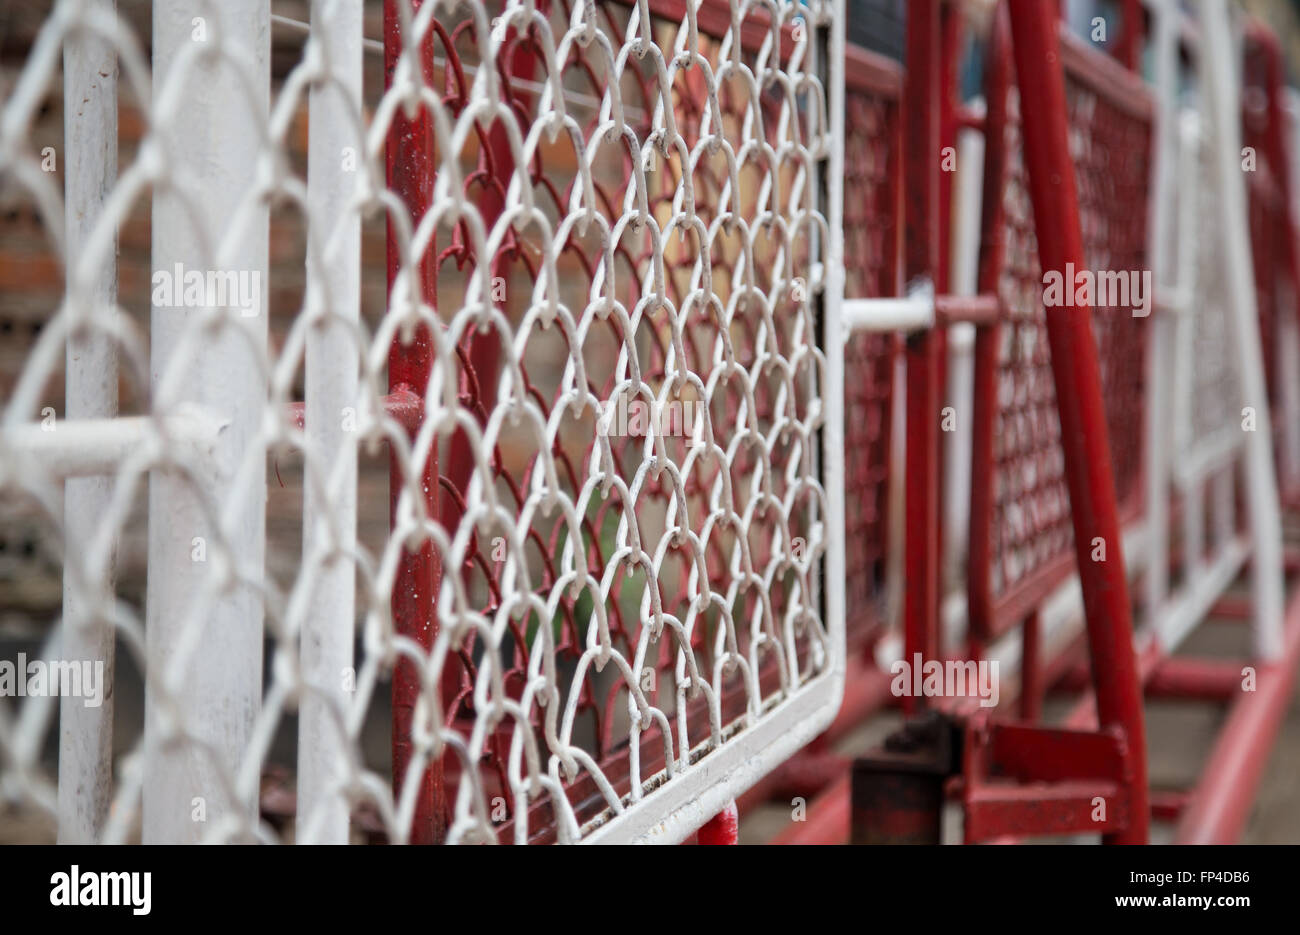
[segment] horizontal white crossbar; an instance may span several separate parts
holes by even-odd
[[[936,317],[933,287],[928,284],[912,290],[906,298],[859,299],[844,299],[841,316],[846,336],[857,330],[874,331],[913,331],[933,327]]]
[[[0,431],[0,448],[6,449],[16,462],[36,463],[43,474],[52,479],[114,474],[132,455],[138,455],[149,446],[158,445],[160,452],[166,450],[173,460],[183,460],[188,455],[208,459],[214,458],[219,435],[226,423],[196,408],[188,408],[184,413],[160,418],[132,417],[62,421],[54,420],[47,424],[26,424]]]

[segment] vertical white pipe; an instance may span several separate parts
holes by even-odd
[[[947,398],[956,415],[954,430],[946,435],[945,481],[944,570],[943,585],[960,587],[968,543],[970,495],[975,327],[968,323],[960,323],[950,328]],[[956,175],[953,187],[951,274],[952,292],[956,295],[975,295],[978,287],[978,267],[984,161],[984,138],[981,132],[965,129],[958,132]]]
[[[1201,70],[1209,108],[1214,161],[1214,183],[1218,186],[1224,213],[1221,235],[1225,256],[1231,309],[1238,338],[1236,346],[1245,405],[1254,408],[1257,430],[1247,433],[1245,479],[1254,551],[1252,564],[1256,651],[1265,659],[1275,659],[1282,651],[1283,582],[1282,577],[1282,534],[1272,446],[1270,408],[1263,375],[1262,355],[1240,151],[1240,97],[1232,32],[1225,0],[1206,0],[1202,9],[1204,62]]]
[[[257,364],[267,345],[268,214],[262,205],[234,237],[221,267],[255,280],[260,293],[254,315],[235,308],[224,311],[220,330],[197,336],[203,308],[153,306],[150,319],[154,408],[168,410],[183,402],[198,404],[225,419],[212,485],[202,492],[178,476],[155,471],[150,477],[146,719],[143,834],[145,843],[197,841],[217,822],[239,813],[255,818],[256,787],[241,794],[227,794],[229,780],[239,771],[261,700],[263,606],[253,587],[226,583],[218,597],[187,622],[204,588],[214,582],[221,560],[219,536],[226,533],[231,563],[261,572],[265,548],[265,454],[255,448],[268,388]],[[184,183],[183,191],[158,186],[153,197],[153,269],[171,277],[179,263],[185,271],[214,272],[217,250],[255,176],[260,137],[256,125],[266,120],[269,102],[270,0],[224,0],[220,4],[187,0],[156,0],[153,8],[154,106],[177,81],[183,82],[184,106],[157,133],[170,165],[169,182]],[[186,74],[174,67],[193,43],[217,43],[241,58],[241,64],[192,61]],[[169,360],[185,350],[187,379],[180,398],[161,396]],[[182,736],[169,736],[160,688],[167,685]],[[237,489],[232,477],[242,463],[254,464],[257,489]],[[200,506],[200,494],[211,497],[221,528],[212,528]],[[256,91],[250,103],[234,69],[243,69]],[[187,639],[198,639],[191,654],[177,655]]]
[[[353,122],[361,107],[362,67],[362,0],[313,0],[311,10],[312,41],[332,82],[313,85],[309,105],[308,199],[310,211],[307,314],[327,316],[306,338],[306,430],[309,450],[319,461],[319,480],[330,484],[327,492],[307,477],[304,494],[304,561],[329,550],[330,556],[317,581],[301,636],[302,676],[306,689],[300,708],[298,774],[298,842],[347,843],[349,811],[346,798],[339,792],[340,765],[347,761],[341,726],[349,697],[343,677],[353,664],[355,570],[348,555],[355,544],[357,508],[357,453],[354,433],[345,426],[345,409],[357,405],[358,351],[352,331],[343,324],[359,321],[360,285],[360,218],[350,203],[363,150]],[[331,516],[340,538],[336,542],[330,532]]]
[[[889,560],[886,566],[886,592],[885,599],[888,626],[901,633],[906,568],[902,560],[906,531],[905,499],[906,495],[906,385],[905,365],[901,353],[896,359],[891,377],[893,384],[891,400],[888,485],[887,538]]]
[[[67,235],[67,296],[76,318],[103,326],[115,314],[117,286],[115,257],[110,256],[87,282],[75,283],[75,270],[117,177],[117,57],[111,45],[87,32],[70,33],[64,48],[64,135],[65,211]],[[103,579],[75,585],[65,573],[61,654],[64,661],[102,663],[102,702],[90,708],[83,698],[65,696],[61,699],[57,837],[60,843],[97,842],[112,796],[112,755],[114,630],[96,611],[111,597],[114,577],[115,554],[102,570]],[[118,363],[115,343],[105,332],[89,327],[70,336],[66,353],[65,416],[67,420],[113,417],[118,410]],[[64,493],[64,527],[69,560],[73,562],[81,544],[93,540],[112,494],[112,475],[68,479]],[[87,7],[113,14],[116,0],[94,0]]]
[[[1148,361],[1148,394],[1145,431],[1146,441],[1146,491],[1149,558],[1144,581],[1147,622],[1154,626],[1168,595],[1169,537],[1168,471],[1170,385],[1173,376],[1173,346],[1178,325],[1165,310],[1155,312]],[[1155,267],[1153,279],[1166,295],[1182,286],[1179,265],[1168,245],[1175,230],[1173,221],[1181,201],[1176,183],[1180,140],[1177,93],[1177,18],[1169,0],[1157,0],[1155,5],[1154,64],[1157,95],[1153,204],[1148,256]]]
[[[823,432],[822,471],[827,493],[829,515],[824,518],[827,548],[823,579],[828,628],[836,658],[834,664],[835,699],[842,697],[845,673],[846,562],[844,417],[845,377],[844,350],[845,332],[840,321],[844,294],[843,182],[844,176],[846,30],[844,0],[834,0],[829,40],[829,58],[825,71],[829,85],[830,158],[827,179],[828,201],[826,208],[830,230],[830,242],[819,259],[825,271],[823,303],[823,332],[827,361],[827,418]]]

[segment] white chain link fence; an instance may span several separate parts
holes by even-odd
[[[6,390],[0,427],[0,523],[27,528],[62,576],[62,599],[44,609],[7,602],[3,621],[40,643],[0,704],[0,821],[44,815],[62,840],[467,841],[680,840],[829,721],[840,696],[843,661],[840,351],[830,345],[841,287],[838,206],[842,95],[827,66],[844,40],[831,2],[390,2],[384,11],[356,0],[157,0],[149,14],[111,0],[59,0],[1,90],[0,183],[9,202],[24,206],[65,278]],[[33,138],[62,69],[65,132],[51,172]],[[129,273],[131,244],[148,241],[147,285]]]

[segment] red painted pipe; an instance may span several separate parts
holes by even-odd
[[[1141,0],[1124,0],[1121,15],[1121,30],[1115,58],[1128,69],[1135,72],[1139,72],[1144,26]]]
[[[380,401],[387,415],[396,421],[408,435],[413,436],[418,432],[423,413],[423,399],[406,389],[401,389],[384,397]],[[301,402],[288,403],[287,417],[294,426],[300,430],[305,428],[306,403]]]
[[[1020,716],[1023,721],[1033,722],[1041,718],[1044,690],[1044,666],[1041,658],[1042,628],[1040,614],[1037,609],[1023,622],[1022,637],[1022,645],[1020,701]]]
[[[1170,822],[1177,821],[1185,811],[1189,801],[1190,795],[1186,790],[1151,790],[1151,812],[1153,820]]]
[[[1232,700],[1241,691],[1243,661],[1181,657],[1162,658],[1150,673],[1144,684],[1144,697],[1155,698],[1217,702]],[[1086,688],[1090,683],[1090,671],[1086,660],[1079,660],[1068,669],[1054,687],[1061,691],[1076,691]]]
[[[938,657],[938,638],[939,420],[940,416],[939,347],[934,329],[924,329],[907,337],[905,557],[907,571],[904,597],[905,659],[919,652],[925,660]],[[905,91],[904,161],[905,167],[905,282],[910,286],[928,281],[934,285],[938,267],[939,220],[937,189],[940,150],[939,99],[940,10],[938,0],[916,0],[908,8]],[[919,700],[905,697],[904,710],[910,714]]]
[[[1276,663],[1259,665],[1255,692],[1243,692],[1221,729],[1200,780],[1178,828],[1176,842],[1190,844],[1236,843],[1246,822],[1274,740],[1292,695],[1300,659],[1300,593],[1293,595],[1286,614],[1283,655]]]
[[[935,319],[938,326],[943,327],[962,322],[967,322],[978,325],[991,325],[997,321],[1001,313],[1001,305],[999,297],[995,294],[982,294],[973,296],[938,295],[935,299]]]
[[[851,810],[851,778],[847,770],[843,777],[827,790],[825,794],[809,804],[803,821],[795,821],[769,843],[776,845],[843,844],[848,840]]]
[[[1102,726],[1121,728],[1128,742],[1131,775],[1130,798],[1132,821],[1126,830],[1105,836],[1111,843],[1144,843],[1147,839],[1149,813],[1143,713],[1137,661],[1133,647],[1131,615],[1096,348],[1088,309],[1075,306],[1048,310],[1047,324],[1079,573],[1083,594],[1099,716]],[[1024,145],[1042,269],[1064,271],[1067,263],[1086,270],[1073,165],[1068,143],[1067,110],[1058,27],[1049,7],[1036,0],[1011,0],[1013,47],[1021,95]],[[1107,545],[1107,561],[1091,560],[1093,539],[1100,537]]]
[[[793,804],[796,798],[807,800],[815,797],[851,769],[852,759],[842,754],[831,751],[806,749],[783,763],[768,775],[774,781],[769,788],[772,801]]]
[[[436,173],[436,160],[431,119],[424,109],[409,121],[400,108],[394,115],[386,138],[386,183],[408,209],[413,226],[430,206]],[[390,602],[396,631],[430,650],[437,630],[433,601],[441,580],[440,557],[428,540],[413,552],[402,552]],[[395,666],[392,689],[392,772],[394,792],[398,797],[414,752],[410,738],[420,686],[419,668],[403,656]],[[426,325],[420,325],[409,345],[395,339],[389,354],[389,393],[410,392],[423,400],[434,360],[434,336]],[[433,761],[423,775],[410,835],[410,843],[439,843],[445,831],[442,763]],[[397,0],[384,0],[384,49],[385,89],[389,88],[403,48]],[[426,461],[422,482],[429,514],[438,517],[438,465],[436,440]],[[403,260],[392,219],[387,224],[387,275],[390,294]],[[426,301],[433,302],[437,284],[436,262],[431,248],[419,263],[419,282]],[[390,523],[394,518],[404,479],[397,457],[390,458]],[[425,81],[433,82],[432,30],[420,51]],[[413,0],[413,9],[418,10],[423,0]]]
[[[705,823],[699,830],[697,835],[698,845],[738,845],[739,823],[737,803],[733,799],[724,809]]]
[[[997,409],[997,363],[1001,341],[999,320],[977,329],[974,356],[970,503],[967,557],[967,588],[968,628],[976,651],[993,640],[992,545],[994,466],[994,431]],[[1012,78],[1008,52],[1010,32],[1005,5],[999,3],[993,18],[985,68],[986,112],[985,157],[980,235],[979,286],[981,294],[999,295],[1007,241],[1004,192],[1008,160],[1006,132],[1007,101]]]

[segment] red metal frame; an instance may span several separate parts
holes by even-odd
[[[1019,115],[1009,109],[1010,68],[1003,60],[1007,38],[994,34],[986,72],[988,115],[980,278],[983,292],[1006,290],[1009,275],[1018,318],[1004,313],[1002,325],[982,330],[977,337],[972,490],[968,586],[972,631],[981,642],[988,642],[1025,620],[1071,572],[1074,562],[1068,546],[1065,465],[1057,464],[1064,432],[1045,381],[1048,369],[1056,367],[1042,339],[1048,322],[1041,305],[1040,252],[1031,220],[1019,207],[1014,215],[1008,206],[1021,204],[1021,197],[1004,194],[1007,187],[1028,182],[1014,161],[1020,146]],[[1146,342],[1146,323],[1122,310],[1094,314],[1092,324],[1101,339],[1104,411],[1113,447],[1112,465],[1123,482],[1120,518],[1133,518],[1141,511],[1143,388],[1140,382]],[[1121,150],[1128,165],[1104,167],[1105,159],[1072,158],[1074,172],[1089,191],[1090,230],[1112,233],[1089,250],[1124,268],[1145,269],[1145,225],[1128,216],[1131,197],[1146,195],[1143,167]],[[1087,93],[1092,107],[1085,119],[1123,137],[1123,145],[1136,146],[1140,132],[1150,146],[1152,99],[1142,83],[1111,61],[1068,37],[1062,37],[1061,60],[1076,95]],[[1027,459],[1034,463],[1038,487],[1017,492],[1020,479],[1008,472]],[[1008,523],[1008,514],[1030,527],[1018,532]],[[1034,562],[1027,571],[1015,571],[1027,555]],[[1033,347],[1029,366],[1016,356]],[[995,454],[995,439],[1008,450]],[[1016,393],[1008,400],[1008,379]]]
[[[1300,597],[1293,596],[1285,623],[1285,647],[1281,660],[1258,668],[1256,691],[1242,692],[1245,667],[1238,662],[1163,657],[1156,646],[1139,658],[1137,675],[1147,695],[1219,703],[1237,698],[1194,791],[1167,791],[1150,795],[1150,814],[1156,819],[1179,820],[1177,840],[1184,843],[1231,843],[1242,831],[1271,746],[1292,691],[1300,661]],[[1274,211],[1279,218],[1274,242],[1272,232],[1256,240],[1256,259],[1266,268],[1276,243],[1281,249],[1287,276],[1294,277],[1296,245],[1285,179],[1272,178],[1264,185],[1252,178],[1256,217]],[[1272,38],[1251,30],[1261,52],[1247,52],[1256,65],[1247,71],[1264,72],[1262,81],[1269,101],[1261,144],[1273,166],[1286,166],[1279,99],[1281,87]],[[1086,728],[1095,722],[1091,698],[1085,697],[1065,723]],[[1063,687],[1081,687],[1088,682],[1088,670],[1077,660],[1073,668],[1064,672]],[[1222,600],[1220,609],[1239,614],[1244,609]],[[1289,314],[1292,310],[1269,306],[1266,314]],[[1078,829],[1090,827],[1080,819]]]
[[[849,654],[869,654],[882,618],[888,574],[889,474],[895,364],[900,344],[894,334],[862,333],[849,337],[845,347],[845,449],[853,455],[846,461],[846,631]],[[846,266],[846,298],[875,298],[897,295],[900,252],[902,145],[899,101],[903,83],[902,70],[894,63],[853,46],[846,51],[846,146],[844,228],[845,254],[854,260]]]
[[[1258,666],[1254,692],[1241,692],[1242,667],[1236,669],[1235,693],[1238,697],[1220,731],[1195,790],[1186,804],[1176,834],[1176,843],[1199,844],[1236,843],[1244,828],[1275,739],[1294,693],[1297,671],[1300,667],[1300,592],[1292,597],[1287,609],[1283,655],[1277,662]]]
[[[699,830],[697,834],[697,843],[701,845],[738,845],[739,829],[739,816],[736,803],[733,799],[727,807],[706,822]]]
[[[918,652],[926,659],[938,658],[939,646],[939,478],[940,346],[932,328],[907,336],[906,508],[904,623],[907,658]],[[913,104],[905,109],[904,138],[905,168],[905,213],[904,282],[910,287],[927,281],[938,289],[940,219],[937,192],[940,150],[940,116],[938,107],[916,106],[916,102],[939,100],[941,31],[939,0],[919,0],[908,6],[905,99]],[[905,697],[904,712],[912,713],[920,699]]]
[[[1107,438],[1107,387],[1098,368],[1087,309],[1050,313],[1048,327],[1065,440],[1076,548],[1048,577],[1061,577],[1077,564],[1084,586],[1088,626],[1077,642],[1050,659],[1041,657],[1038,610],[1044,592],[1000,608],[1007,622],[983,631],[988,638],[1024,620],[1025,658],[1021,684],[1003,692],[1003,702],[1019,696],[1022,724],[1009,724],[967,714],[964,774],[948,791],[961,796],[967,811],[967,840],[1009,840],[1024,833],[1105,831],[1108,842],[1144,841],[1149,818],[1178,822],[1179,842],[1228,843],[1239,837],[1300,667],[1300,594],[1294,595],[1287,611],[1284,654],[1276,663],[1258,666],[1256,692],[1241,691],[1242,662],[1164,657],[1155,647],[1139,656],[1133,652],[1129,608],[1118,545],[1119,522],[1142,507],[1139,497],[1120,502],[1108,477],[1113,465],[1105,446],[1087,442]],[[1062,73],[1141,126],[1153,118],[1149,93],[1129,74],[1068,37],[1057,38],[1055,23],[1030,0],[1013,3],[1019,83],[1033,90],[1023,101],[1027,157],[1043,262],[1050,269],[1071,261],[1085,269],[1075,176],[1066,141],[1067,101]],[[1264,300],[1278,275],[1296,282],[1298,248],[1288,192],[1290,186],[1275,39],[1252,25],[1246,85],[1263,89],[1267,105],[1247,121],[1246,142],[1256,145],[1264,172],[1250,175],[1262,315],[1294,314],[1294,310]],[[1141,693],[1155,697],[1217,703],[1236,700],[1195,790],[1146,790]],[[822,753],[776,789],[801,795],[807,784],[825,787],[801,823],[791,825],[775,843],[843,843],[850,823],[850,782],[841,760]],[[1045,689],[1086,690],[1061,728],[1034,727]],[[993,292],[1006,244],[1002,226],[986,217],[981,258],[982,290]],[[1129,2],[1115,57],[1132,69],[1139,59],[1141,36],[1136,3]],[[977,354],[995,355],[1001,311],[994,301],[981,314]],[[990,92],[985,122],[958,115],[958,126],[1005,126],[1004,96]],[[1011,81],[1009,59],[993,54],[985,63],[991,85]],[[993,167],[986,178],[985,209],[1002,204],[1001,171]],[[992,133],[985,162],[996,167],[1011,157],[1000,134]],[[909,642],[924,646],[923,603],[914,599]],[[1250,609],[1231,597],[1218,601],[1214,613],[1247,619]],[[995,369],[984,367],[975,399],[995,399]],[[1094,535],[1107,539],[1108,562],[1092,563],[1088,545]],[[1140,459],[1124,461],[1129,490],[1140,490]],[[987,567],[987,542],[973,538],[971,565]],[[1104,824],[1095,822],[1091,804],[1099,793],[1110,805]],[[901,805],[891,821],[914,820]],[[1294,555],[1288,555],[1287,571],[1295,571]],[[1003,10],[1000,29],[1011,30]],[[940,296],[938,322],[946,321]]]
[[[978,774],[969,775],[965,795],[973,838],[1027,827],[1044,833],[1078,818],[1076,793],[1091,790],[1119,799],[1106,828],[1110,841],[1143,840],[1146,832],[1146,787],[1140,699],[1119,538],[1119,520],[1105,442],[1107,422],[1088,308],[1047,322],[1055,387],[1069,402],[1059,408],[1063,434],[1068,440],[1065,472],[1075,516],[1076,563],[1081,560],[1093,658],[1125,657],[1096,681],[1106,732],[1098,735],[1123,750],[1124,767],[1112,776],[1079,778],[1073,787],[1034,791],[980,783]],[[925,332],[908,339],[908,576],[905,657],[942,658],[937,638],[937,503],[937,392],[938,367]],[[1035,87],[1024,101],[1030,176],[1044,263],[1084,267],[1072,162],[1067,151],[1065,93],[1059,58],[1046,59],[1058,42],[1055,18],[1044,16],[1051,42],[1016,37],[1043,55],[1019,61],[1022,81]],[[1005,312],[996,298],[1004,242],[1002,223],[1005,105],[1011,78],[1004,11],[998,14],[1003,37],[985,61],[991,90],[985,128],[991,128],[987,158],[981,297],[965,307],[980,324],[978,353],[986,357],[997,349],[997,321]],[[935,193],[943,188],[937,174],[940,142],[957,125],[980,126],[951,101],[943,107],[909,106],[907,280],[911,281],[937,270],[934,246],[943,240],[936,227]],[[952,68],[939,69],[939,49],[952,53],[959,43],[952,18],[941,24],[938,4],[920,4],[909,7],[907,101],[932,100],[953,95]],[[1049,589],[1040,583],[1031,598],[1022,597],[1005,627],[1024,620],[1025,662],[1020,693],[1023,716],[1037,717],[1047,679],[1046,660],[1040,661],[1038,606]],[[778,838],[787,843],[844,839],[849,784],[840,781],[812,805],[806,821]],[[1131,80],[1090,60],[1096,54],[1071,47],[1065,54],[1083,81],[1102,94]],[[976,471],[987,471],[991,461],[991,420],[976,429]],[[996,400],[992,367],[977,368],[976,400]],[[988,568],[987,538],[972,532],[971,569]],[[1092,537],[1100,535],[1108,542],[1108,563],[1091,562]],[[950,320],[955,302],[940,295],[936,302],[940,325]],[[1056,582],[1070,571],[1068,551],[1049,572]],[[989,496],[992,477],[975,478],[973,497]],[[972,721],[969,748],[976,752],[983,727]],[[1058,201],[1054,176],[1067,178],[1065,204]],[[1059,215],[1073,220],[1074,232],[1053,229]],[[1138,85],[1137,109],[1150,114],[1145,91]],[[1056,87],[1047,81],[1054,65]],[[906,711],[916,703],[904,698]]]
[[[1102,381],[1089,307],[1053,308],[1046,317],[1074,535],[1076,561],[1082,588],[1098,715],[1103,730],[1119,732],[1126,752],[1126,770],[1122,778],[1129,821],[1104,836],[1111,843],[1144,843],[1149,820],[1142,698],[1132,631],[1131,611],[1122,552],[1121,529],[1112,473]],[[1030,0],[1010,0],[1012,43],[1021,95],[1024,149],[1032,197],[1039,254],[1043,269],[1065,271],[1068,263],[1077,269],[1088,269],[1079,221],[1079,200],[1069,142],[1065,80],[1061,66],[1060,27],[1047,8]],[[1106,561],[1094,561],[1091,556],[1096,539],[1106,544]]]

